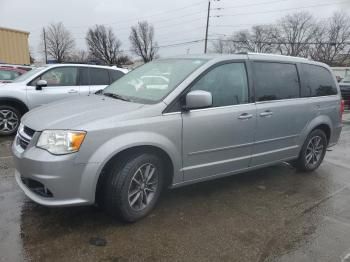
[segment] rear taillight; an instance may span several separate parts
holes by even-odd
[[[342,117],[345,109],[345,102],[342,98],[341,100],[340,109],[341,118]]]

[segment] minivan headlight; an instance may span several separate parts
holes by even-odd
[[[37,147],[44,149],[53,154],[57,154],[58,155],[72,153],[79,151],[81,145],[85,137],[86,133],[87,132],[81,131],[57,130],[44,130],[41,134],[37,143]]]

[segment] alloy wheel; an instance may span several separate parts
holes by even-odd
[[[137,169],[133,175],[129,186],[128,195],[128,199],[130,207],[136,211],[140,211],[147,207],[154,197],[158,186],[158,174],[157,169],[154,165],[150,163],[146,163]]]
[[[324,147],[322,139],[320,136],[315,136],[311,138],[307,146],[306,151],[305,158],[306,156],[306,164],[311,167],[317,165],[321,158],[323,153]]]
[[[17,128],[19,123],[19,120],[17,114],[11,110],[5,109],[1,110],[0,111],[0,131],[6,133],[10,133],[14,132]]]

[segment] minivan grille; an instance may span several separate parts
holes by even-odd
[[[27,148],[35,132],[35,131],[31,129],[28,127],[24,126],[20,126],[19,130],[18,128],[17,138],[17,142],[16,140],[17,145],[18,145],[24,150]]]

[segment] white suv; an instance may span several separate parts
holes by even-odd
[[[57,64],[53,65],[46,65],[32,70],[19,77],[11,83],[0,85],[0,135],[11,135],[16,133],[22,115],[28,111],[38,106],[52,102],[57,100],[82,95],[88,95],[102,89],[122,76],[127,73],[127,69],[113,67],[77,64]]]

